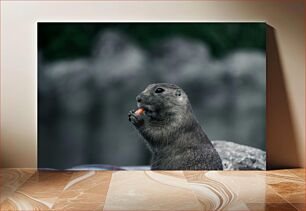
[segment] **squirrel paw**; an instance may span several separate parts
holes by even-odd
[[[134,110],[133,110],[128,113],[128,117],[129,121],[133,123],[135,126],[139,126],[143,124],[143,119],[140,117],[142,116],[136,115]]]

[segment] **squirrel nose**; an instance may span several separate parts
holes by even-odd
[[[136,98],[136,100],[138,103],[142,102],[142,98],[139,94]]]

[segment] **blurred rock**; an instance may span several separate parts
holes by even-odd
[[[112,31],[104,31],[100,36],[96,43],[95,47],[92,54],[90,67],[93,71],[94,76],[94,80],[98,83],[99,86],[103,86],[107,87],[112,81],[121,81],[123,80],[128,81],[132,78],[134,78],[143,71],[146,63],[146,56],[145,52],[122,34],[118,32]]]
[[[213,144],[216,149],[221,157],[224,168],[224,170],[266,170],[266,152],[263,151],[259,149],[227,141],[223,141],[215,140],[217,141],[212,141]]]

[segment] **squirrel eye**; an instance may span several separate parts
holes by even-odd
[[[163,88],[157,88],[155,91],[155,93],[161,93],[165,91]]]

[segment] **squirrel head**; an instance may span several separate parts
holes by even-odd
[[[139,94],[136,98],[138,108],[143,108],[148,116],[153,119],[165,119],[169,117],[174,117],[178,115],[181,115],[190,109],[190,105],[187,94],[183,90],[183,89],[176,85],[167,83],[154,83],[156,84],[151,84],[147,86],[145,90]]]

